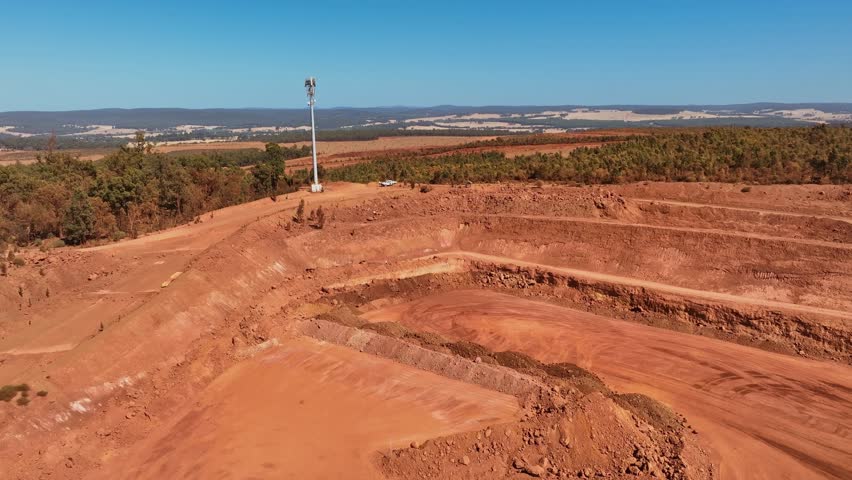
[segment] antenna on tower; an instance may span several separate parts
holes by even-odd
[[[310,77],[305,80],[305,86],[308,99],[308,103],[310,107],[311,119],[312,148],[313,166],[313,183],[311,186],[311,192],[322,192],[323,188],[318,179],[318,167],[317,158],[316,137],[314,113],[316,82],[315,77]]]

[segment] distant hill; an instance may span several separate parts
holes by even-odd
[[[409,107],[342,108],[318,109],[317,124],[319,130],[379,129],[383,131],[430,132],[461,130],[477,130],[513,133],[598,128],[730,125],[785,126],[822,123],[852,123],[852,103],[753,103],[749,104],[713,105],[492,106],[479,107],[457,106]],[[106,109],[51,112],[30,111],[0,112],[0,142],[54,134],[67,139],[99,141],[129,138],[138,130],[143,130],[153,140],[170,141],[201,139],[245,139],[306,130],[309,120],[307,109],[277,109],[255,108],[227,109],[144,108],[140,109]]]

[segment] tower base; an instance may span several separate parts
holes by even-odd
[[[313,184],[311,184],[311,192],[314,193],[322,192],[323,191],[323,187],[321,184],[315,183]]]

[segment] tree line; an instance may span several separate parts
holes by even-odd
[[[289,176],[285,173],[285,160],[309,155],[307,147],[284,147],[270,142],[264,150],[218,151],[176,154],[155,154],[140,133],[135,142],[98,161],[89,163],[61,151],[49,151],[34,164],[0,166],[0,240],[22,244],[52,238],[71,244],[133,236],[195,220],[203,212],[296,190],[301,184],[310,182],[311,172],[302,169]],[[767,129],[735,127],[653,131],[650,135],[628,136],[596,148],[579,148],[566,155],[539,154],[509,158],[498,152],[451,152],[437,156],[416,152],[384,156],[362,163],[319,172],[325,181],[372,182],[389,178],[407,182],[449,184],[536,180],[581,183],[618,183],[649,180],[660,181],[701,181],[769,183],[852,183],[852,128],[817,126],[804,128],[781,128]],[[543,141],[531,136],[503,141],[510,145]]]
[[[491,136],[506,135],[506,131],[490,129],[409,130],[396,128],[363,127],[345,129],[321,130],[317,131],[317,139],[322,142],[341,141],[358,141],[375,140],[382,137],[430,136]],[[0,147],[15,150],[48,150],[53,142],[53,148],[60,150],[94,148],[117,148],[126,143],[125,139],[106,136],[88,136],[90,137],[42,134],[25,137],[0,134]],[[296,131],[264,132],[247,132],[236,135],[238,141],[260,141],[270,143],[290,143],[310,141],[311,137],[310,131],[298,130]],[[231,130],[213,131],[208,130],[188,133],[162,133],[156,137],[158,141],[196,140],[214,137],[230,137],[235,135]]]
[[[695,181],[746,182],[760,184],[787,183],[852,183],[852,128],[820,126],[815,127],[762,129],[746,127],[732,127],[669,131],[660,130],[648,135],[622,137],[620,142],[606,144],[596,148],[579,148],[567,154],[538,154],[509,158],[498,152],[452,153],[443,156],[401,155],[389,156],[328,171],[326,179],[338,181],[369,182],[388,179],[426,183],[446,183],[518,181],[538,180],[583,183],[622,183],[638,181]]]
[[[227,206],[296,190],[299,183],[285,173],[285,160],[307,155],[303,148],[286,148],[272,143],[267,145],[265,150],[237,155],[229,152],[179,155],[154,153],[140,134],[135,142],[97,162],[83,161],[69,154],[55,151],[49,152],[30,165],[0,166],[0,240],[26,243],[54,237],[68,244],[78,244],[97,239],[117,239],[126,236],[133,236],[195,220],[201,213]],[[248,162],[254,165],[251,169],[240,168]]]
[[[501,136],[496,138],[471,142],[459,146],[455,148],[496,147],[512,146],[535,145],[552,145],[587,143],[596,142],[604,143],[622,140],[627,137],[624,135],[591,135],[587,134],[579,135],[551,134],[530,134],[524,135]]]

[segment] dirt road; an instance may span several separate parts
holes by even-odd
[[[534,220],[544,220],[591,224],[603,224],[615,226],[645,228],[663,231],[687,232],[737,237],[771,241],[776,242],[789,242],[803,245],[845,249],[852,249],[852,243],[817,240],[811,239],[768,235],[757,233],[707,228],[685,227],[668,226],[590,218],[577,217],[534,215],[493,214],[483,216],[489,218],[518,218]]]
[[[850,478],[852,474],[852,369],[846,366],[776,354],[721,341],[615,320],[562,307],[487,291],[455,291],[369,312],[364,316],[371,321],[398,321],[412,328],[433,331],[449,338],[475,341],[495,350],[514,350],[527,353],[544,362],[572,362],[600,374],[608,384],[622,392],[641,392],[663,401],[685,414],[696,430],[711,442],[724,479],[765,479]]]
[[[308,209],[315,205],[346,201],[351,202],[375,195],[377,190],[362,184],[339,183],[325,185],[325,191],[318,196],[302,191],[278,196],[276,202],[266,198],[245,204],[228,207],[200,216],[202,222],[198,224],[188,224],[130,240],[82,249],[84,251],[133,250],[143,250],[149,254],[152,250],[163,251],[183,251],[203,249],[215,244],[245,225],[259,218],[295,209],[301,200],[305,199]]]
[[[607,274],[570,268],[558,267],[519,260],[512,258],[465,251],[457,252],[444,252],[434,255],[439,257],[456,258],[463,258],[482,261],[548,270],[581,278],[648,289],[690,297],[742,305],[755,305],[774,309],[815,314],[847,320],[852,319],[852,313],[848,312],[792,303],[779,302],[758,298],[746,297],[705,290],[698,290],[628,277]]]
[[[132,274],[97,279],[81,286],[80,291],[52,299],[52,308],[27,315],[29,327],[0,340],[0,354],[20,355],[69,350],[97,332],[100,326],[126,316],[151,300],[162,290],[162,284],[175,273],[185,271],[192,260],[204,250],[220,242],[247,224],[261,217],[294,210],[302,199],[307,199],[308,209],[320,204],[351,202],[377,194],[377,189],[355,184],[330,184],[322,195],[312,196],[305,191],[283,196],[276,202],[266,199],[222,209],[210,214],[202,215],[202,223],[189,224],[134,239],[81,249],[84,252],[96,253],[132,269]],[[22,312],[9,311],[5,314],[20,316]],[[9,322],[20,322],[15,316]],[[94,265],[99,260],[89,260]],[[14,371],[7,368],[3,373]]]
[[[841,216],[824,215],[808,213],[803,213],[754,208],[738,207],[730,206],[667,200],[640,198],[631,199],[638,202],[662,204],[687,207],[719,209],[743,212],[751,212],[766,215],[774,215],[807,218],[813,218],[828,219],[848,223],[852,223],[852,218]]]

